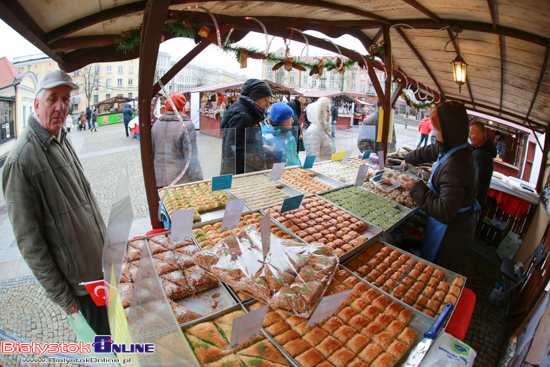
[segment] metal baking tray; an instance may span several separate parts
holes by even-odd
[[[372,192],[361,187],[357,187],[360,189],[368,193],[376,196],[392,204],[397,206],[400,212],[403,216],[396,222],[386,229],[385,230],[381,229],[382,230],[389,233],[398,227],[412,216],[419,209],[417,208],[413,210],[385,198]],[[349,187],[353,186],[355,185],[347,185],[344,187],[337,188],[320,193],[316,194],[320,197],[330,202],[336,206],[340,208],[349,212],[349,210],[341,207],[327,199],[322,196],[321,195]],[[358,216],[352,213],[354,215],[364,221],[366,221],[365,219]]]
[[[334,179],[327,176],[321,175],[315,172],[315,176],[311,178],[320,182],[328,185],[334,188],[345,186],[346,184],[340,181]],[[301,194],[309,195],[307,194],[309,193],[302,192],[295,188],[285,183],[279,179],[278,182],[282,183],[289,186]],[[289,169],[292,168],[298,168],[294,166],[293,167],[289,167]],[[268,172],[264,174],[268,175]]]
[[[291,197],[299,195],[303,194],[302,193],[288,185],[279,181],[274,182],[279,185],[283,185],[281,189],[277,189]],[[231,188],[226,191],[233,197],[239,199],[239,198],[243,198],[247,199],[246,197],[242,196],[243,197],[238,196],[231,191]],[[256,210],[260,209],[266,206],[256,207],[252,207],[248,205],[246,200],[245,199],[245,204],[248,209],[251,210]],[[250,190],[253,191],[255,187],[250,187]],[[263,173],[261,177],[266,177]],[[240,175],[237,178],[243,177]],[[269,176],[268,175],[267,180],[269,180]],[[282,200],[281,198],[281,204],[282,202],[283,198]]]
[[[311,171],[315,173],[317,175],[321,175],[327,177],[331,179],[339,182],[343,185],[350,185],[355,183],[356,179],[356,177],[351,178],[352,182],[346,182],[342,181],[339,179],[316,170],[316,165],[319,166],[328,166],[332,165],[334,166],[339,164],[347,170],[357,171],[358,170],[354,168],[347,165],[342,165],[342,163],[337,161],[331,161],[329,162],[322,162],[314,164],[314,165],[311,169]],[[357,172],[355,172],[355,177],[357,174]]]
[[[401,280],[405,278],[418,262],[431,266],[435,269],[441,270],[445,275],[444,281],[450,284],[457,278],[463,279],[464,283],[457,298],[457,305],[466,284],[467,278],[461,275],[423,259],[408,252],[384,241],[379,240],[378,242],[390,248],[408,256],[416,261],[415,263],[410,265],[397,282],[396,287],[400,282]],[[347,264],[360,255],[360,252],[354,256],[349,258],[345,261],[341,262],[341,266],[358,277],[371,286],[386,294],[390,294],[373,285],[359,275],[347,268]],[[408,308],[420,312],[413,307],[407,305]],[[433,320],[434,318],[421,312],[422,313]],[[371,244],[363,249],[369,248]],[[452,316],[452,312],[449,318],[449,320]],[[393,287],[389,292],[393,291]]]
[[[218,287],[205,291],[199,293],[198,295],[190,296],[174,301],[192,311],[202,315],[206,312],[206,316],[210,313],[214,313],[238,303],[234,300],[232,295],[221,281],[218,280]],[[152,235],[135,238],[127,241],[140,240],[148,241],[151,237],[164,236],[168,237],[171,231],[164,232]],[[201,250],[194,238],[190,241],[201,251]]]
[[[367,229],[359,234],[367,238],[367,240],[358,246],[347,252],[339,257],[339,261],[342,262],[360,252],[371,244],[377,241],[379,237],[383,234],[383,231],[379,228],[369,223],[363,219],[323,198],[317,195],[316,196],[324,201],[329,203],[337,207],[341,210],[367,225]],[[291,231],[273,218],[272,219],[277,225],[295,238],[298,238],[301,242],[305,242]],[[265,214],[267,209],[271,207],[267,208],[262,208],[262,212]]]

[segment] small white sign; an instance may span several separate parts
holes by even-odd
[[[366,165],[359,166],[358,172],[355,183],[355,186],[361,186],[364,182],[365,181],[369,166],[365,164]]]
[[[223,230],[225,230],[237,227],[241,217],[245,201],[245,199],[236,199],[227,201],[221,228]]]
[[[269,304],[265,306],[233,319],[230,340],[230,347],[235,348],[239,345],[252,339],[261,333],[260,329],[262,325],[269,308]]]
[[[341,163],[345,165],[348,161],[352,154],[352,150],[348,150],[345,155],[341,162]]]
[[[382,170],[383,170],[385,166],[384,153],[383,151],[380,151],[376,154],[378,154],[379,165],[379,169]]]
[[[270,249],[271,233],[271,221],[270,210],[268,210],[266,214],[262,219],[260,222],[260,230],[262,245],[263,257],[264,261]]]
[[[306,326],[306,330],[307,329],[316,324],[324,321],[334,314],[334,313],[351,293],[354,289],[350,289],[350,290],[328,296],[324,296],[314,313],[311,317]]]
[[[171,236],[172,242],[177,243],[181,241],[190,241],[192,238],[192,231],[194,214],[194,210],[176,210],[172,211],[172,215]]]
[[[280,163],[274,163],[272,169],[270,179],[272,181],[277,180],[280,178],[281,178],[285,165],[286,167],[286,162],[282,162]]]

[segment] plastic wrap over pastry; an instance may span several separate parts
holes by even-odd
[[[264,261],[263,257],[261,236],[256,226],[248,226],[236,236],[230,236],[224,239],[211,249],[194,255],[193,260],[199,266],[215,277],[228,284],[234,288],[271,305],[271,307],[289,312],[301,317],[309,317],[320,301],[338,266],[338,260],[323,244],[305,244],[289,240],[284,240],[272,235],[270,249]]]

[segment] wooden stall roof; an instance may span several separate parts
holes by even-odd
[[[357,104],[369,104],[366,102],[358,99],[352,96],[347,93],[339,91],[316,90],[313,90],[302,93],[304,98],[315,98],[315,99],[323,97],[329,98],[329,99],[338,97],[348,101],[354,102]]]
[[[215,93],[240,92],[244,81],[240,81],[238,82],[217,84],[213,85],[202,86],[183,91],[183,93],[195,93],[206,92]],[[270,87],[274,95],[278,94],[291,95],[296,95],[300,96],[303,94],[292,89],[268,80],[264,80]]]
[[[111,98],[110,98],[99,102],[92,105],[90,107],[102,105],[106,104],[123,103],[134,101],[136,100],[133,98],[126,97],[120,96],[116,96]]]
[[[360,39],[367,49],[373,44],[381,41],[385,30],[391,39],[393,61],[402,72],[449,99],[461,100],[471,109],[509,120],[542,132],[548,126],[550,111],[550,75],[546,72],[549,52],[550,20],[550,0],[517,1],[513,0],[371,0],[367,1],[343,0],[199,1],[163,0],[171,5],[166,15],[169,22],[191,21],[199,24],[212,25],[211,17],[195,5],[211,10],[220,24],[233,26],[239,32],[261,31],[259,25],[245,16],[255,17],[264,23],[270,34],[286,37],[290,34],[288,27],[319,31],[333,38],[348,34]],[[74,1],[0,0],[0,16],[3,20],[58,63],[63,70],[71,71],[93,62],[114,61],[135,58],[140,54],[138,49],[125,53],[117,50],[116,41],[122,32],[141,27],[145,8],[157,1],[115,0]],[[451,64],[458,50],[468,64],[468,80],[461,93],[453,80]],[[309,43],[334,51],[333,45],[320,39]],[[351,50],[343,50],[343,54],[361,61],[361,57]],[[451,29],[462,30],[458,38],[449,43],[454,33]],[[165,32],[165,39],[175,36]]]

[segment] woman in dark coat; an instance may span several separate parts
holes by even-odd
[[[238,101],[225,110],[223,118],[220,125],[223,134],[222,145],[222,153],[221,174],[238,174],[266,169],[263,159],[262,137],[260,122],[264,121],[265,117],[265,109],[268,105],[269,100],[273,96],[270,87],[264,82],[257,79],[249,79],[243,84]]]
[[[294,137],[296,142],[298,143],[299,139],[300,132],[301,126],[299,120],[301,116],[302,112],[302,105],[299,99],[295,97],[295,99],[287,103],[288,106],[291,107],[294,113],[293,117],[292,128],[292,134]]]
[[[475,228],[474,207],[476,203],[476,173],[472,147],[468,144],[469,126],[466,110],[463,105],[457,102],[446,102],[433,109],[431,117],[437,140],[436,144],[426,146],[415,150],[405,155],[403,166],[407,163],[415,165],[435,161],[429,187],[422,182],[403,176],[400,180],[403,186],[410,191],[410,195],[419,206],[429,216],[428,223],[422,244],[422,257],[439,265],[454,271],[460,271],[460,260],[468,249],[474,238]]]
[[[133,116],[133,111],[130,104],[128,103],[126,103],[124,108],[123,111],[123,116],[126,134],[127,137],[129,137],[128,129],[128,125],[131,120],[132,120]]]

